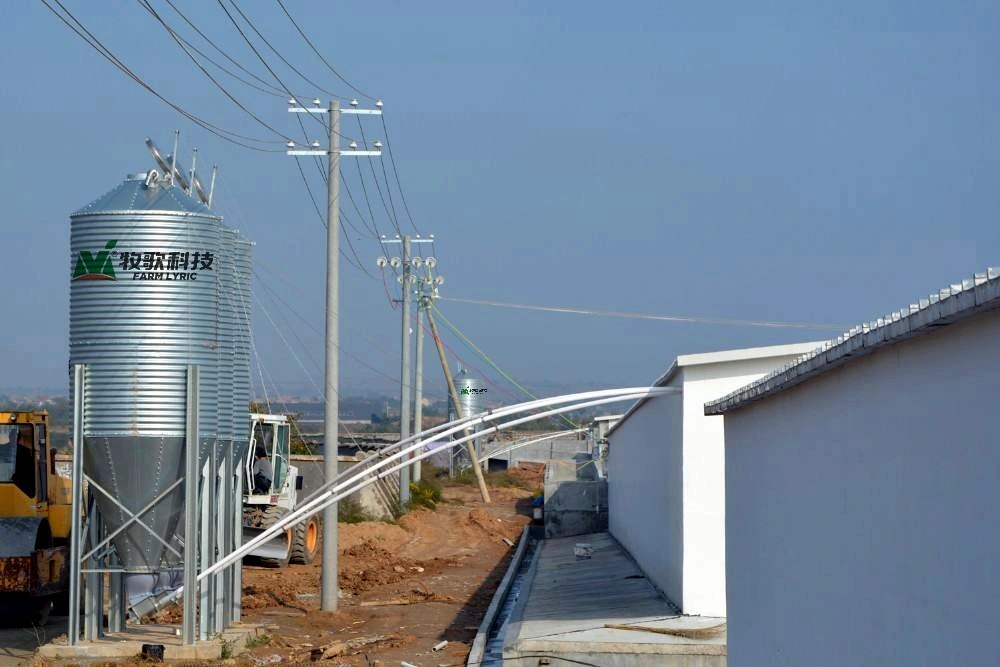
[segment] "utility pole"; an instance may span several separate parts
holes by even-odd
[[[417,306],[416,349],[414,400],[414,432],[419,434],[423,429],[422,409],[423,391],[423,348],[424,326],[421,318],[423,313],[425,317],[437,285],[443,284],[443,277],[436,282],[432,273],[437,261],[434,256],[425,258],[423,263],[426,268],[426,278],[418,278],[416,282],[418,299]],[[413,464],[411,473],[413,481],[419,481],[421,477],[421,462],[417,461]]]
[[[416,280],[418,299],[418,372],[417,401],[422,400],[422,330],[419,325],[419,314],[421,310],[424,312],[440,361],[457,419],[465,418],[444,349],[432,313],[434,300],[438,295],[438,288],[445,283],[443,276],[433,274],[438,261],[433,257],[428,257],[419,262],[413,261],[414,267],[419,269],[421,264],[426,268],[426,277]],[[482,471],[476,463],[478,456],[474,440],[469,440],[466,445],[484,502],[490,503],[491,499]],[[384,267],[387,262],[381,257],[378,263],[379,267]],[[421,430],[421,425],[418,420],[417,431]],[[471,430],[466,429],[466,435],[471,435]]]
[[[411,293],[414,284],[411,269],[418,269],[425,263],[422,256],[411,257],[411,248],[412,244],[433,243],[433,236],[426,238],[397,235],[395,239],[382,238],[382,243],[400,243],[402,257],[394,257],[390,259],[379,257],[376,263],[382,270],[387,264],[393,267],[402,269],[402,274],[399,278],[401,285],[402,320],[401,325],[401,376],[400,399],[400,439],[404,440],[411,435],[411,370],[410,354],[411,350],[410,337],[410,313]],[[404,466],[400,471],[399,491],[400,503],[404,508],[408,505],[410,497],[410,466]]]
[[[423,290],[419,290],[418,295],[416,321],[416,338],[414,400],[414,432],[419,433],[423,431],[422,409],[423,387],[423,324],[421,318],[421,314],[424,309],[424,299]],[[415,483],[421,479],[421,462],[417,461],[412,466],[411,478]]]
[[[338,475],[339,391],[339,245],[340,226],[339,219],[339,156],[381,156],[381,142],[374,142],[375,150],[357,150],[357,144],[352,142],[348,151],[339,149],[339,122],[341,113],[381,115],[382,102],[377,100],[375,110],[358,109],[358,100],[352,100],[349,109],[341,109],[339,101],[331,101],[327,109],[322,108],[318,99],[314,100],[312,108],[301,107],[293,97],[289,102],[289,112],[304,113],[328,113],[329,144],[327,149],[321,149],[318,141],[309,142],[308,149],[299,149],[289,140],[287,154],[291,156],[328,156],[328,166],[326,301],[325,387],[324,442],[324,482],[332,482]],[[323,511],[321,589],[321,610],[336,611],[338,604],[338,504],[332,504]]]
[[[401,357],[400,431],[400,439],[404,440],[411,435],[410,420],[411,416],[410,395],[410,291],[411,284],[410,257],[410,236],[404,236],[402,240],[402,283],[401,298],[402,302]],[[399,470],[400,502],[403,508],[407,508],[410,500],[410,466],[405,466]]]

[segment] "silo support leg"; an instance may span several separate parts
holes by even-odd
[[[189,365],[187,369],[185,471],[185,520],[183,615],[182,639],[184,643],[189,645],[195,643],[197,626],[196,620],[198,593],[197,569],[198,527],[198,483],[200,476],[199,465],[198,434],[199,374],[197,365]]]

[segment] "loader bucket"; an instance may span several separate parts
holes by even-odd
[[[292,533],[291,529],[287,529],[261,545],[260,545],[248,555],[280,562],[284,562],[289,559],[292,539]],[[262,534],[267,528],[256,528],[247,526],[243,526],[243,542],[244,544]]]

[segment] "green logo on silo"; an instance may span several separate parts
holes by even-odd
[[[113,240],[106,244],[105,249],[98,252],[95,257],[90,251],[83,250],[79,253],[72,280],[117,280],[113,264],[111,251],[116,245],[117,241]]]

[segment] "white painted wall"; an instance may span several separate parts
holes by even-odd
[[[725,488],[724,419],[719,416],[704,416],[704,403],[721,397],[761,377],[773,369],[791,360],[790,356],[766,358],[684,367],[683,406],[684,568],[683,578],[684,596],[683,612],[690,615],[726,616],[725,559]]]
[[[609,477],[609,532],[625,546],[653,582],[688,615],[726,616],[725,543],[724,418],[704,416],[704,404],[735,390],[792,360],[795,354],[772,355],[775,349],[762,348],[758,358],[680,366],[667,384],[682,388],[683,395],[662,397],[647,402],[629,416],[610,434],[608,467]],[[808,344],[794,353],[799,354],[811,348]]]
[[[1000,663],[995,616],[1000,593],[1000,479],[1000,316],[995,311],[876,352],[779,394],[726,415],[726,505],[728,608],[728,664],[732,667],[822,665],[992,665]]]
[[[629,551],[652,582],[676,604],[683,606],[682,429],[682,398],[678,395],[665,395],[648,400],[610,435],[608,461],[609,532]],[[668,386],[680,386],[680,378],[676,377]]]

